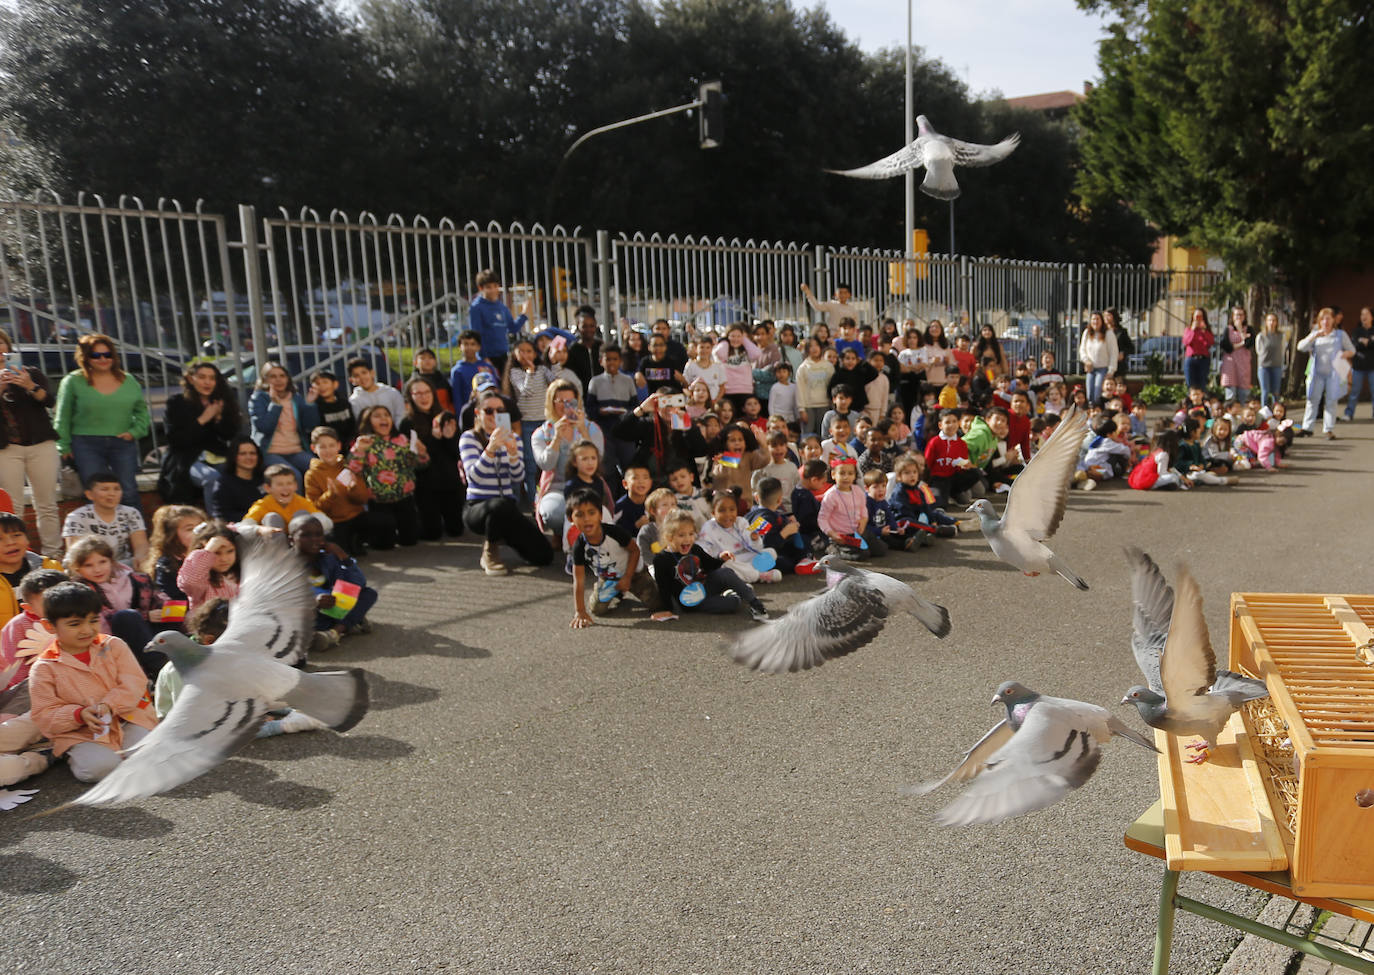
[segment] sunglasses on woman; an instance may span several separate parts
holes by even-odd
[[[499,407],[494,408],[490,407],[482,408],[482,413],[489,416],[503,412],[503,408]]]
[[[88,358],[93,359],[108,359],[113,358],[113,353],[108,351],[97,351],[89,353]]]

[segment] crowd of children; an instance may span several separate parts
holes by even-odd
[[[85,486],[88,503],[67,516],[63,565],[31,553],[22,520],[0,512],[0,665],[11,689],[28,681],[0,715],[0,786],[20,781],[66,753],[78,779],[97,780],[166,712],[181,686],[172,667],[148,645],[158,631],[177,628],[208,644],[222,634],[238,588],[242,526],[276,528],[300,553],[316,591],[315,653],[370,628],[366,616],[377,600],[357,561],[369,552],[484,528],[483,569],[501,575],[500,544],[541,565],[541,551],[562,549],[574,596],[573,628],[584,628],[633,598],[658,622],[694,613],[769,615],[755,588],[819,570],[823,555],[863,560],[916,550],[974,527],[959,511],[974,498],[1008,490],[1072,405],[1089,415],[1074,486],[1086,490],[1119,478],[1138,490],[1233,484],[1243,470],[1280,467],[1295,433],[1283,407],[1192,391],[1173,417],[1152,425],[1123,382],[1101,376],[1096,398],[1066,380],[1048,351],[1036,362],[1007,363],[994,337],[948,339],[940,323],[909,330],[895,351],[895,322],[873,331],[841,317],[836,340],[820,324],[803,345],[777,342],[771,323],[735,324],[680,345],[659,322],[647,342],[601,343],[591,309],[581,310],[578,335],[550,328],[531,338],[475,300],[474,327],[457,336],[460,357],[445,378],[433,349],[420,350],[403,391],[379,384],[369,362],[349,362],[353,394],[346,401],[333,374],[316,372],[304,397],[273,366],[262,415],[276,421],[271,430],[234,440],[207,494],[209,511],[185,503],[159,507],[146,527],[140,510],[122,505],[119,481],[97,473]],[[276,715],[266,734],[320,727],[309,715]],[[311,448],[301,457],[277,437],[283,424]],[[481,302],[498,302],[500,283],[486,272]]]

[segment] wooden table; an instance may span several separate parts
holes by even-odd
[[[1166,867],[1159,905],[1153,969],[1154,975],[1167,975],[1170,956],[1175,912],[1181,909],[1353,970],[1374,975],[1374,961],[1351,953],[1349,945],[1341,947],[1314,939],[1310,932],[1305,936],[1283,928],[1274,927],[1179,894],[1177,890],[1180,874]],[[1239,872],[1199,871],[1359,921],[1374,923],[1374,901],[1364,901],[1298,897],[1292,891],[1287,870],[1274,872]],[[1128,849],[1166,861],[1164,815],[1161,802],[1156,802],[1125,832],[1124,843]]]

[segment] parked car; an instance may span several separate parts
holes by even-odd
[[[266,360],[280,362],[300,386],[307,382],[311,373],[321,368],[336,375],[346,390],[348,384],[345,373],[347,362],[355,358],[361,358],[370,363],[375,371],[379,382],[400,388],[404,380],[389,364],[383,352],[370,349],[361,349],[343,356],[339,355],[338,350],[320,346],[298,345],[294,346],[274,346],[266,351]],[[249,362],[241,371],[231,364],[228,369],[221,369],[232,386],[242,382],[251,387],[257,383],[256,363]]]
[[[1142,373],[1147,372],[1150,358],[1157,353],[1164,359],[1164,372],[1170,374],[1182,372],[1183,345],[1181,336],[1148,336],[1136,340],[1136,351],[1127,358],[1127,370],[1132,373]]]

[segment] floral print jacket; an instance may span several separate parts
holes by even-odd
[[[349,453],[348,468],[363,479],[372,492],[375,502],[394,503],[411,496],[415,489],[415,471],[426,466],[412,449],[408,436],[397,433],[387,438],[375,436],[365,449],[355,443]]]

